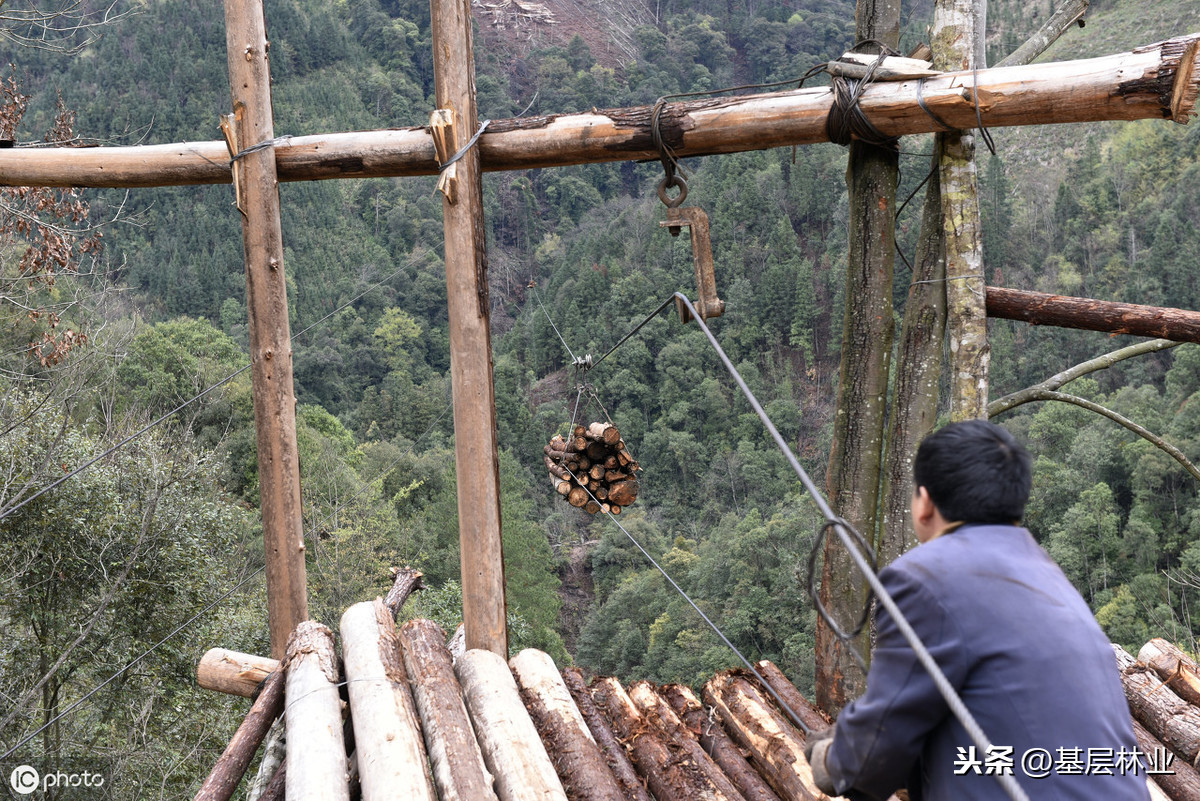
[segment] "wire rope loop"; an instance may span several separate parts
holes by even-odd
[[[676,208],[681,205],[688,195],[688,187],[686,181],[682,175],[675,174],[673,175],[665,176],[659,183],[657,187],[657,194],[661,201],[669,208]],[[679,188],[679,193],[672,199],[668,194],[668,190],[672,188]]]
[[[847,642],[858,636],[864,629],[869,619],[873,596],[873,591],[868,592],[860,618],[850,632],[845,631],[822,603],[816,585],[816,565],[817,555],[828,532],[832,529],[840,526],[866,554],[873,570],[877,571],[876,554],[859,532],[844,519],[834,517],[826,520],[819,529],[808,560],[808,592],[816,610],[839,640]],[[862,666],[862,659],[855,649],[851,648],[851,653]]]

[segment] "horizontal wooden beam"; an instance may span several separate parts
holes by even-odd
[[[993,287],[986,287],[986,308],[988,317],[1017,320],[1033,324],[1167,339],[1180,342],[1200,343],[1200,312],[1195,311],[1107,301]]]
[[[987,127],[997,127],[1155,118],[1185,122],[1195,111],[1200,78],[1199,33],[1100,58],[947,74],[925,80],[919,91],[927,108],[947,124],[962,129],[977,127],[976,106]],[[0,150],[0,185],[135,187],[229,183],[231,157],[222,141],[126,147],[64,148],[14,148]],[[825,124],[833,99],[828,86],[764,94],[669,103],[660,116],[663,138],[680,157],[735,152],[828,141]],[[657,158],[651,135],[652,107],[647,106],[493,121],[478,143],[483,170],[494,171]],[[275,144],[278,178],[282,181],[429,175],[437,173],[433,140],[427,127],[285,137]],[[897,136],[944,130],[917,102],[918,80],[876,83],[866,90],[859,105],[882,134]]]
[[[221,648],[212,648],[204,654],[197,668],[197,683],[201,688],[244,697],[253,697],[260,686],[279,666],[279,661],[271,658],[237,652]]]

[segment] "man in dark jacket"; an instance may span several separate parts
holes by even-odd
[[[1084,600],[1028,532],[1019,526],[1031,485],[1030,457],[1005,429],[982,420],[949,425],[924,440],[914,462],[913,523],[920,544],[880,572],[880,579],[987,736],[993,748],[982,753],[952,713],[884,608],[876,614],[877,635],[865,694],[847,706],[825,736],[814,736],[809,746],[814,775],[824,791],[856,800],[883,799],[905,787],[913,801],[956,801],[1009,798],[994,773],[1011,774],[1031,799],[1078,799],[1119,801],[1148,799],[1145,756],[1140,760],[1112,649]]]

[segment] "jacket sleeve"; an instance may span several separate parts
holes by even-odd
[[[950,714],[948,706],[886,609],[880,605],[876,614],[876,639],[865,694],[845,707],[837,721],[834,740],[827,753],[826,768],[840,793],[852,799],[884,799],[905,784],[920,756],[928,734]],[[964,641],[962,629],[921,579],[919,568],[902,570],[895,564],[881,572],[880,579],[907,620],[955,688],[962,688],[970,665],[969,644]]]

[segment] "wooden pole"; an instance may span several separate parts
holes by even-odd
[[[490,333],[487,265],[479,150],[472,147],[456,164],[452,190],[443,194],[445,257],[448,305],[464,620],[467,649],[487,649],[507,659],[506,605],[501,533],[499,472]],[[477,128],[470,0],[431,0],[436,102],[439,108],[452,110],[456,122],[451,141],[455,153],[464,147]]]
[[[998,127],[1156,118],[1184,122],[1194,113],[1200,82],[1199,54],[1189,48],[1200,40],[1200,32],[1122,53],[1092,59],[982,70],[978,71],[980,110],[988,127]],[[134,187],[230,183],[229,155],[223,142],[209,141],[126,147],[68,148],[14,148],[0,150],[0,185]],[[665,140],[681,158],[829,141],[824,125],[833,100],[826,87],[668,104],[661,117]],[[486,172],[658,158],[651,134],[652,106],[493,121],[478,143],[481,166]],[[433,140],[428,126],[379,131],[332,133],[293,137],[274,148],[280,181],[430,175],[438,173]],[[934,132],[942,128],[917,103],[917,81],[875,83],[865,91],[859,106],[882,133],[892,136]],[[964,129],[977,127],[973,72],[956,72],[925,80],[922,94],[927,106],[950,125]]]
[[[235,189],[243,224],[253,392],[265,558],[271,650],[274,658],[282,658],[289,637],[297,625],[308,618],[306,591],[305,558],[291,350],[275,153],[270,145],[237,159]],[[239,153],[274,140],[267,38],[261,0],[227,0],[225,7],[228,65],[233,112],[224,122],[230,147]]]
[[[986,287],[987,316],[1021,321],[1034,324],[1168,339],[1174,341],[1200,343],[1200,312],[1074,297],[995,287]]]
[[[263,739],[275,720],[283,710],[285,682],[283,672],[278,670],[270,675],[248,713],[195,797],[194,801],[228,801],[238,786]]]

